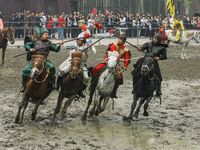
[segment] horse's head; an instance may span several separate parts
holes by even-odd
[[[78,51],[72,53],[71,68],[70,73],[72,78],[75,79],[81,70],[81,61],[82,53]]]
[[[108,51],[108,55],[107,68],[109,73],[115,73],[116,68],[119,55],[120,54],[116,51],[112,52]]]
[[[149,57],[145,57],[141,68],[141,74],[145,76],[149,74],[151,70],[152,71],[154,68],[154,64],[155,60],[152,59],[154,58]]]
[[[14,28],[8,27],[7,27],[3,30],[4,36],[4,37],[8,39],[12,45],[13,44],[15,43],[14,36],[14,32],[15,32]]]
[[[33,55],[32,58],[32,68],[30,77],[33,79],[37,79],[38,76],[42,73],[45,68],[45,57],[42,55]]]

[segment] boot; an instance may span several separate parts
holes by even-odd
[[[20,92],[22,92],[23,93],[25,89],[26,85],[26,84],[28,77],[24,76],[22,76],[22,86]]]
[[[110,98],[116,98],[117,99],[118,98],[116,94],[117,94],[117,90],[119,86],[119,84],[116,80],[114,87],[114,88],[111,94]]]
[[[83,98],[87,97],[83,94],[83,92],[86,88],[87,86],[84,84],[82,84],[78,94],[79,97]]]

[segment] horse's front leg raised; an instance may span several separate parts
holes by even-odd
[[[41,103],[42,99],[40,99],[35,106],[34,111],[33,109],[31,116],[32,114],[32,116],[31,120],[35,120],[36,119],[37,111]]]
[[[128,117],[124,116],[123,119],[125,121],[131,121],[132,117],[133,117],[133,113],[137,104],[137,100],[140,98],[135,95],[137,94],[134,94],[133,97],[133,102],[131,106],[131,110],[129,116]]]
[[[57,114],[60,112],[60,107],[61,109],[62,102],[64,98],[63,94],[60,92],[58,98],[57,104],[55,109],[52,121],[54,122]]]
[[[61,113],[61,119],[65,119],[64,118],[66,114],[67,108],[70,106],[76,95],[72,96],[65,102],[65,103]]]
[[[152,98],[153,97],[149,97],[144,105],[144,111],[143,116],[149,116],[149,112],[148,114],[147,109]]]

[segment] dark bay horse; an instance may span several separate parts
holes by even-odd
[[[32,68],[31,72],[30,77],[27,81],[23,95],[22,101],[19,104],[19,108],[16,117],[15,122],[18,123],[22,123],[25,110],[27,108],[29,101],[35,104],[35,107],[32,113],[32,120],[35,120],[37,112],[39,106],[43,101],[44,99],[48,97],[52,90],[53,89],[48,88],[49,81],[48,81],[50,77],[50,72],[46,65],[46,60],[43,55],[33,55],[32,58]],[[22,107],[23,109],[22,114],[21,111]]]
[[[63,99],[65,98],[69,98],[68,99],[65,103],[63,108],[61,112],[61,118],[65,118],[64,117],[66,113],[67,109],[70,105],[79,92],[81,88],[81,85],[83,81],[83,73],[81,69],[81,61],[82,53],[78,51],[77,51],[73,53],[72,52],[71,68],[69,73],[64,77],[62,82],[61,85],[61,89],[59,93],[57,104],[57,105],[54,112],[53,121],[55,120],[56,116],[60,111]]]
[[[141,107],[144,102],[146,102],[144,105],[144,111],[143,115],[146,116],[150,115],[149,114],[147,110],[148,107],[150,102],[154,95],[153,95],[157,88],[157,84],[158,80],[156,75],[155,74],[155,67],[154,69],[155,60],[152,59],[154,58],[148,57],[144,57],[142,61],[142,65],[139,73],[137,78],[136,85],[132,85],[135,87],[135,93],[133,96],[133,102],[131,107],[131,111],[128,117],[125,117],[124,115],[123,120],[126,121],[131,121],[133,117],[136,119],[138,119],[138,115]],[[136,108],[138,98],[139,99],[141,99],[139,103],[139,105],[134,113],[135,108]]]
[[[0,30],[0,49],[2,49],[2,67],[4,64],[5,56],[5,52],[7,47],[7,43],[9,40],[11,44],[14,44],[15,43],[14,36],[14,32],[15,32],[14,28],[9,27],[5,27],[1,32]]]

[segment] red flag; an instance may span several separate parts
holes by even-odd
[[[106,8],[105,13],[106,16],[110,15],[110,13]]]
[[[97,14],[97,9],[95,8],[93,8],[92,12],[94,15]]]

